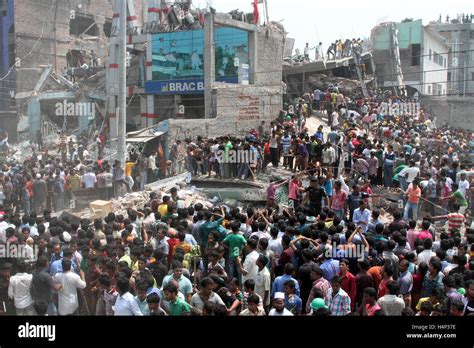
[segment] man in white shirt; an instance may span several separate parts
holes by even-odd
[[[250,237],[250,238],[255,237],[259,238],[257,239],[259,240],[263,238],[265,238],[270,239],[271,237],[266,231],[267,226],[265,222],[260,222],[258,227],[258,231],[251,234]]]
[[[95,185],[97,182],[96,175],[92,172],[90,168],[89,167],[86,171],[86,172],[87,173],[82,176],[81,181],[86,189],[94,189]]]
[[[274,302],[274,308],[269,312],[269,316],[294,316],[292,313],[285,308],[285,294],[281,292],[277,292],[275,295]]]
[[[153,178],[158,178],[158,174],[157,170],[156,161],[157,153],[155,152],[151,154],[148,159],[148,168],[151,172],[153,176]]]
[[[400,288],[399,284],[395,281],[392,280],[387,283],[388,294],[380,298],[377,303],[385,313],[388,316],[401,316],[402,312],[406,305],[404,300],[397,296]]]
[[[322,153],[323,166],[331,166],[336,160],[336,154],[334,149],[331,145],[330,143],[326,143]]]
[[[275,227],[271,229],[271,233],[272,237],[269,241],[268,249],[272,251],[274,254],[274,260],[275,264],[278,264],[280,258],[282,253],[283,253],[283,247],[281,242],[281,238],[278,238],[279,233],[278,228]]]
[[[408,187],[420,173],[420,168],[416,167],[416,163],[414,161],[410,161],[410,165],[409,167],[404,169],[399,173],[399,177],[400,185],[402,190],[406,191]]]
[[[466,178],[466,173],[464,172],[462,172],[460,176],[460,180],[458,186],[459,191],[467,198],[470,197],[466,194],[469,192],[470,188],[470,184],[468,180]]]
[[[77,289],[84,289],[86,286],[84,271],[80,270],[80,276],[71,271],[71,260],[67,258],[63,258],[62,263],[62,273],[57,273],[54,277],[54,282],[62,286],[62,287],[58,294],[58,313],[63,316],[70,315],[75,315],[79,305],[77,291]]]
[[[3,222],[0,222],[0,241],[6,242],[6,235],[5,231],[10,227],[16,228],[16,226],[10,224],[5,221],[1,221]],[[3,216],[0,217],[3,219]]]
[[[240,266],[242,274],[242,283],[249,279],[254,279],[258,272],[258,268],[256,262],[259,257],[257,250],[256,252],[257,245],[257,241],[254,239],[249,239],[245,247],[248,252],[244,263],[242,266],[240,257],[237,258],[237,261]]]
[[[423,242],[424,250],[420,253],[418,254],[416,262],[418,266],[421,262],[428,264],[432,257],[437,256],[435,255],[437,254],[432,251],[433,242],[430,238],[426,238]]]
[[[267,257],[261,254],[257,260],[258,273],[254,279],[255,281],[255,293],[259,295],[263,300],[263,304],[266,309],[270,304],[271,277],[269,270],[266,266],[269,261]]]
[[[138,304],[135,300],[134,296],[129,292],[129,280],[123,276],[119,276],[116,280],[116,289],[119,294],[116,300],[114,308],[114,316],[144,316]]]
[[[205,303],[209,302],[218,305],[225,305],[220,296],[213,291],[216,285],[214,281],[210,278],[205,278],[201,279],[200,286],[201,290],[197,293],[192,296],[190,303],[191,306],[196,309],[201,313],[204,309]]]
[[[30,293],[33,276],[32,274],[26,274],[27,267],[27,263],[21,262],[18,266],[18,273],[10,278],[10,281],[8,289],[8,294],[9,298],[13,299],[16,310],[17,316],[31,316],[35,315],[35,312],[33,304],[33,300]]]

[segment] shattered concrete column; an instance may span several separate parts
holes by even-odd
[[[155,120],[159,117],[155,113],[155,96],[152,94],[147,94],[145,103],[146,105],[145,117],[146,119],[143,125],[147,127],[151,127],[155,124]],[[153,81],[153,62],[152,39],[152,35],[147,35],[147,40],[148,44],[146,50],[146,81]],[[149,12],[149,21],[150,20],[156,21],[156,12]],[[149,7],[153,2],[154,1],[149,1]],[[149,8],[149,11],[151,10],[154,11],[154,8]]]
[[[108,97],[109,101],[108,109],[109,109],[110,132],[110,138],[115,140],[118,136],[118,127],[117,120],[118,122],[117,113],[117,108],[116,97],[113,95]]]
[[[105,39],[106,37],[104,30],[104,25],[106,21],[104,16],[100,15],[98,15],[94,17],[94,19],[99,29],[99,36],[101,39]]]
[[[147,95],[147,127],[151,127],[156,124],[155,123],[158,116],[158,115],[155,114],[155,103],[154,96],[153,94],[151,95]]]
[[[250,66],[249,83],[251,84],[255,84],[259,81],[256,75],[257,70],[258,54],[258,36],[257,38],[258,33],[256,29],[255,31],[251,32],[249,32],[249,48]]]
[[[41,108],[39,99],[37,96],[33,96],[28,102],[28,108],[27,110],[28,118],[30,133],[30,139],[36,139],[37,132],[41,130]]]
[[[215,42],[214,19],[214,14],[208,13],[205,18],[204,39],[205,39],[204,46],[204,78],[205,100],[205,119],[213,118],[212,97],[212,87],[215,81]]]
[[[147,98],[140,96],[140,109],[141,111],[140,116],[141,124],[141,128],[146,128],[147,124]]]

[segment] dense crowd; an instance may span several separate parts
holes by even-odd
[[[17,245],[25,258],[0,259],[0,314],[15,315],[208,315],[225,316],[362,315],[419,315],[469,315],[474,312],[474,229],[470,226],[472,133],[465,130],[440,127],[425,113],[403,117],[382,114],[378,97],[363,99],[343,95],[336,86],[322,92],[318,90],[294,104],[286,105],[280,117],[269,125],[264,124],[244,137],[197,138],[171,144],[171,159],[161,159],[162,166],[174,174],[180,148],[184,146],[186,168],[191,175],[214,175],[226,178],[253,178],[272,167],[282,167],[288,170],[288,177],[268,185],[266,206],[242,208],[187,206],[179,189],[175,188],[168,193],[152,192],[144,209],[129,209],[125,215],[111,213],[103,219],[91,220],[53,217],[48,206],[48,192],[52,192],[51,206],[60,211],[63,200],[57,198],[58,188],[69,183],[72,192],[81,185],[90,190],[102,189],[98,176],[105,172],[105,199],[115,194],[114,187],[124,184],[129,190],[142,189],[141,184],[160,177],[155,154],[128,162],[124,170],[117,161],[113,166],[100,159],[86,164],[79,154],[71,166],[72,157],[31,159],[21,165],[4,163],[2,180],[4,199],[0,209],[0,246],[7,249]],[[329,130],[321,126],[313,135],[305,125],[314,109],[326,109],[329,117]],[[389,214],[382,214],[376,204],[394,194],[397,208]],[[12,196],[12,185],[31,198],[32,206],[19,204]],[[237,149],[253,154],[238,163],[229,159]],[[156,177],[135,183],[145,172]],[[385,191],[386,195],[374,195],[374,188]],[[403,102],[396,96],[390,96],[392,103]],[[44,197],[34,187],[39,181]],[[138,175],[134,167],[142,168]],[[45,181],[51,182],[51,191]]]

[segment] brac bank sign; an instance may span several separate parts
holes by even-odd
[[[167,81],[152,81],[146,82],[145,87],[145,91],[149,94],[204,94],[204,80],[169,80]]]

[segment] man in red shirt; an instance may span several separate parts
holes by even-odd
[[[354,311],[354,305],[356,301],[357,290],[356,283],[356,279],[353,274],[349,272],[349,261],[346,259],[342,259],[339,263],[340,272],[339,275],[341,276],[342,280],[341,288],[348,294],[351,300],[351,310]]]
[[[423,240],[428,239],[426,238],[433,239],[433,236],[429,230],[430,224],[430,222],[425,220],[422,224],[422,229],[418,234],[416,238]]]
[[[381,310],[381,307],[377,304],[376,299],[377,292],[374,288],[370,287],[363,290],[363,298],[362,303],[358,310],[359,315],[362,316],[374,316],[377,311]]]

